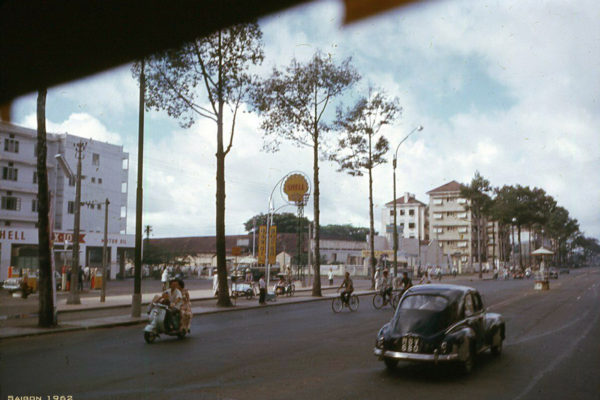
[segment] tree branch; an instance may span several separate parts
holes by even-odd
[[[206,68],[196,41],[194,41],[194,48],[196,52],[197,57],[201,67],[202,73],[210,102],[215,116],[218,114],[213,96],[209,82],[214,86],[212,87],[217,86],[207,72]]]
[[[212,115],[209,110],[207,110],[200,106],[198,106],[192,102],[180,93],[175,87],[166,75],[163,70],[159,68],[160,73],[163,77],[173,92],[188,105],[191,109],[197,113],[202,116],[210,119],[216,122],[216,117]]]

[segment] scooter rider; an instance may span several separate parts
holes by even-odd
[[[178,288],[177,280],[173,278],[169,282],[169,290],[165,291],[162,297],[168,302],[169,308],[166,313],[164,325],[167,330],[174,330],[173,321],[173,314],[179,312],[178,308],[177,308],[182,301],[182,296],[181,292]]]

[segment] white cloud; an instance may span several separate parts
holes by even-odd
[[[102,121],[91,115],[86,113],[72,113],[65,121],[61,122],[46,121],[46,128],[48,133],[67,133],[73,135],[105,142],[109,142],[113,144],[122,144],[122,138],[118,133],[112,132],[104,125]],[[27,115],[20,124],[30,128],[37,129],[37,118],[35,113]]]

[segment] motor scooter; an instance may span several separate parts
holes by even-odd
[[[147,343],[153,343],[155,339],[159,337],[160,334],[165,334],[171,336],[176,336],[180,339],[184,338],[186,334],[185,330],[181,331],[179,330],[181,317],[179,312],[171,311],[172,329],[168,329],[165,325],[165,319],[170,306],[154,302],[149,306],[149,322],[144,329],[144,338]]]

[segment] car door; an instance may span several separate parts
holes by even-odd
[[[465,297],[465,319],[467,320],[467,324],[474,332],[476,336],[476,346],[478,352],[484,344],[484,335],[485,331],[483,313],[483,305],[480,296],[475,292],[469,292]]]

